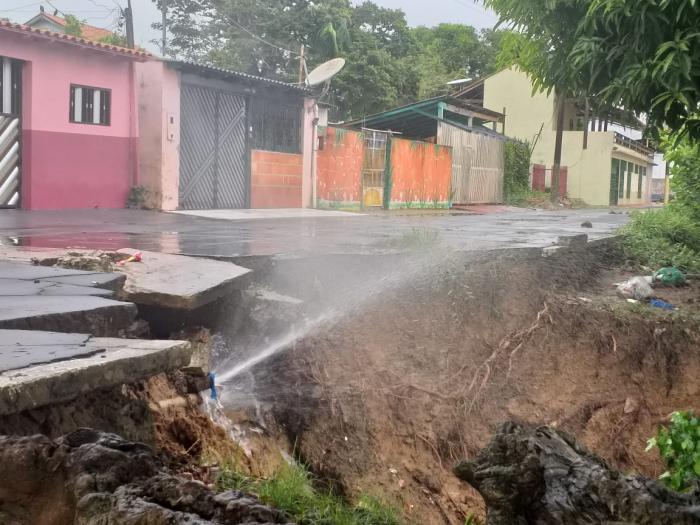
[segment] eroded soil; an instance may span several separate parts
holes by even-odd
[[[473,263],[447,258],[441,273],[413,280],[382,294],[353,313],[307,337],[260,371],[256,380],[257,396],[270,405],[303,459],[332,486],[352,498],[364,492],[380,496],[401,506],[409,519],[422,524],[462,524],[469,515],[483,516],[483,501],[472,489],[457,480],[450,470],[457,461],[472,457],[487,444],[498,424],[509,419],[532,424],[548,424],[568,431],[620,470],[656,477],[663,470],[657,454],[645,452],[646,442],[672,410],[700,408],[700,334],[692,308],[698,295],[697,284],[681,290],[668,290],[662,295],[682,308],[673,314],[616,299],[612,284],[619,276],[614,259],[601,252],[592,257],[575,254],[544,260],[501,260]]]

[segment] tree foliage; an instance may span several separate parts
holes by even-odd
[[[506,202],[516,202],[528,193],[529,186],[529,173],[531,161],[531,157],[530,146],[527,142],[515,140],[510,140],[505,143],[504,150],[504,197]]]
[[[293,3],[281,0],[168,0],[169,54],[186,59],[207,62],[222,67],[292,82],[298,79],[300,46],[304,44],[308,67],[312,68],[330,58],[341,56],[346,59],[346,68],[333,80],[330,103],[337,108],[333,117],[343,119],[371,114],[404,103],[445,91],[447,81],[468,76],[475,78],[494,71],[502,37],[501,31],[477,31],[468,26],[444,24],[434,28],[409,28],[402,10],[382,8],[370,1],[352,3],[348,0],[298,0]]]
[[[587,82],[586,87],[592,92],[598,93],[608,102],[646,115],[652,130],[659,130],[666,126],[682,134],[689,133],[695,139],[700,139],[700,117],[697,110],[700,99],[700,2],[693,0],[589,0],[587,12],[578,26],[576,44],[571,54],[574,73]]]
[[[691,0],[485,0],[485,4],[496,11],[504,24],[509,24],[514,31],[505,39],[503,61],[517,64],[533,78],[536,89],[561,90],[571,96],[590,96],[604,107],[616,107],[647,116],[651,131],[668,127],[675,132],[688,133],[695,139],[700,139],[700,30],[700,1]]]
[[[500,18],[500,24],[507,26],[512,30],[504,36],[500,64],[504,66],[516,64],[531,77],[536,90],[555,90],[570,96],[575,95],[580,84],[574,77],[577,73],[570,65],[570,55],[576,44],[576,29],[585,16],[590,0],[485,0],[485,5],[495,10]]]

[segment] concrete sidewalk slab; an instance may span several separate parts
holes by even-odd
[[[135,382],[155,375],[184,367],[189,363],[191,356],[190,343],[185,341],[164,341],[94,338],[78,334],[64,334],[40,333],[29,331],[2,331],[0,337],[14,343],[16,350],[30,353],[50,342],[55,352],[68,352],[77,346],[83,353],[82,358],[32,364],[21,368],[0,372],[0,416],[11,414],[48,405],[69,401],[88,392]],[[52,357],[47,353],[46,360]]]
[[[137,312],[135,304],[116,301],[108,298],[113,291],[95,287],[99,285],[111,285],[124,279],[122,275],[94,273],[60,268],[38,266],[13,262],[0,261],[0,329],[45,330],[63,332],[90,332],[101,336],[116,335],[134,321]],[[66,280],[84,284],[83,286],[56,282]]]
[[[245,286],[248,282],[244,278],[251,270],[226,262],[153,252],[142,252],[142,261],[128,263],[120,267],[120,271],[126,274],[127,278],[121,295],[124,299],[137,304],[175,309],[190,310],[200,307]],[[134,254],[137,250],[123,249],[119,253]]]
[[[31,281],[27,280],[7,279],[0,277],[0,293],[4,296],[90,296],[110,297],[114,293],[110,290],[85,286],[77,286],[66,284],[62,284],[51,281],[39,280]]]
[[[0,328],[30,330],[45,330],[63,332],[88,331],[97,335],[115,335],[130,325],[136,319],[137,307],[133,304],[90,295],[70,296],[0,296]]]
[[[329,210],[323,210],[304,208],[297,209],[240,209],[218,210],[191,210],[170,212],[175,214],[214,219],[233,221],[239,220],[297,218],[334,218],[353,216],[353,217],[362,216],[362,213],[348,212]]]
[[[88,356],[99,351],[88,348],[86,344],[91,336],[84,334],[67,334],[51,332],[43,332],[8,330],[0,330],[0,373],[13,370],[25,368],[35,365]]]

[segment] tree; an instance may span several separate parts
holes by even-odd
[[[448,81],[464,78],[480,78],[497,70],[497,58],[505,31],[485,30],[478,32],[472,27],[459,24],[441,24],[435,27],[417,27],[412,32],[420,50],[417,58],[420,71],[419,93],[422,98],[445,92]]]
[[[609,102],[646,115],[652,130],[658,130],[666,126],[683,134],[688,133],[694,139],[700,139],[700,116],[698,110],[700,98],[700,2],[693,0],[591,0],[589,8],[577,26],[577,41],[571,53],[572,64],[577,77],[582,80],[580,85],[599,94]]]
[[[559,197],[559,181],[563,136],[565,101],[569,98],[585,98],[588,94],[578,89],[583,82],[575,77],[580,74],[570,63],[570,56],[577,42],[576,31],[586,14],[590,0],[485,0],[485,5],[494,9],[499,15],[502,23],[510,26],[513,32],[505,36],[503,42],[503,59],[516,64],[531,77],[535,90],[554,91],[557,99],[556,141],[553,166],[551,196],[553,202],[557,202]]]
[[[478,32],[471,27],[446,23],[436,28],[409,29],[403,10],[382,8],[369,0],[355,5],[348,0],[200,0],[168,0],[168,19],[169,49],[177,56],[218,66],[291,82],[297,81],[299,66],[298,50],[304,44],[306,61],[310,69],[328,59],[340,56],[346,59],[346,67],[333,81],[329,101],[334,108],[332,118],[357,118],[415,100],[420,96],[429,96],[444,88],[447,81],[464,77],[468,71],[475,78],[493,70],[502,32]]]

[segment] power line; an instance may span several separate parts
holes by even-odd
[[[289,53],[293,55],[299,56],[299,53],[290,50],[272,43],[255,34],[251,31],[246,28],[234,19],[229,16],[229,20],[240,29],[248,34],[252,37],[261,42],[271,47],[283,52]]]
[[[32,7],[39,5],[41,5],[41,2],[35,2],[33,3],[13,8],[0,10],[0,11],[5,12],[9,12],[20,11],[27,8]]]

